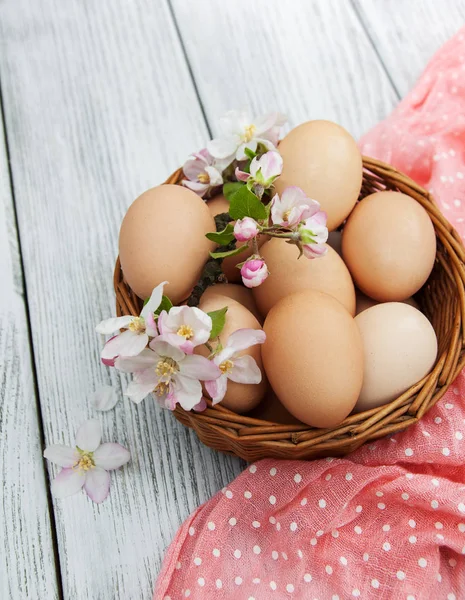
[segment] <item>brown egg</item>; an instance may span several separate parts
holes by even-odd
[[[241,263],[248,259],[253,253],[251,246],[250,248],[242,253],[242,254],[224,259],[222,263],[222,269],[229,283],[236,283],[241,282],[240,270],[235,266],[239,263]],[[213,217],[219,214],[224,213],[229,211],[229,201],[222,195],[218,195],[208,201],[207,205]],[[258,239],[258,247],[260,248],[269,238],[268,236],[262,235]]]
[[[176,305],[187,297],[198,280],[214,244],[205,237],[206,232],[215,231],[215,223],[206,205],[198,195],[185,187],[174,185],[161,185],[145,192],[135,200],[129,208],[122,222],[119,238],[119,253],[122,269],[126,280],[134,292],[141,298],[149,297],[153,288],[163,281],[170,282],[165,288],[165,293]]]
[[[398,192],[386,191],[369,195],[358,204],[345,224],[342,240],[343,258],[351,273],[357,286],[368,296],[380,301],[401,301],[413,295],[421,288],[428,278],[434,265],[436,253],[436,238],[432,223],[425,209],[411,197]]]
[[[282,404],[299,420],[314,427],[334,427],[344,420],[352,410],[358,398],[363,380],[363,349],[360,334],[353,318],[339,302],[332,297],[316,290],[307,290],[287,296],[275,305],[266,318],[264,327],[267,337],[262,349],[262,357],[269,382]]]
[[[382,405],[395,399],[429,373],[433,367],[437,356],[437,340],[433,327],[425,316],[413,307],[404,303],[382,303],[367,309],[357,316],[355,320],[361,334],[364,351],[364,374],[363,385],[355,409],[358,413]]]
[[[296,246],[284,243],[281,239],[273,238],[262,247],[261,254],[268,267],[270,274],[266,280],[259,286],[253,289],[253,294],[260,312],[264,315],[280,300],[288,294],[307,289],[315,289],[326,293],[334,297],[353,315],[355,314],[355,289],[349,272],[340,256],[329,246],[328,252],[324,257],[313,259],[307,259],[304,255],[298,260],[298,250]]]
[[[262,381],[258,384],[241,384],[229,380],[226,394],[222,405],[238,413],[246,413],[255,407],[263,397],[267,388],[267,382],[263,368],[261,356],[261,345],[256,345],[242,352],[242,355],[249,355],[253,357],[262,371]],[[246,328],[261,329],[260,324],[250,311],[246,309],[243,305],[228,297],[217,295],[211,295],[206,298],[201,298],[199,308],[206,312],[211,312],[227,306],[226,323],[220,338],[223,345],[227,342],[229,335],[239,329]],[[200,354],[208,357],[208,350],[202,346],[195,350]]]
[[[275,423],[288,425],[301,424],[301,422],[289,412],[279,400],[275,393],[270,389],[258,406],[251,411],[248,416],[259,419]],[[302,427],[306,427],[304,423]]]
[[[380,303],[376,300],[370,298],[358,290],[356,290],[356,315],[373,306],[374,306]],[[412,297],[402,301],[404,303],[408,304],[412,306],[418,310],[420,310],[419,306],[415,299]]]
[[[322,119],[303,123],[291,131],[278,146],[284,162],[282,176],[276,181],[275,188],[280,195],[287,186],[297,186],[303,189],[309,197],[320,202],[322,209],[327,212],[328,218],[327,226],[330,231],[336,229],[347,217],[358,199],[362,182],[362,158],[356,142],[346,130],[337,124]]]
[[[214,295],[222,295],[237,301],[249,310],[261,324],[263,322],[263,318],[259,312],[254,299],[252,292],[243,285],[224,283],[218,283],[207,288],[202,296],[201,301],[204,301]]]

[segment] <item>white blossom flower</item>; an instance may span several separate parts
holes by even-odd
[[[320,211],[320,204],[315,200],[308,198],[305,192],[300,188],[296,186],[288,186],[283,192],[280,198],[278,194],[273,197],[271,207],[271,217],[273,225],[279,225],[285,227],[293,227],[297,225],[302,221],[312,216]]]
[[[59,499],[75,494],[83,488],[91,499],[97,503],[103,502],[108,495],[110,487],[110,475],[107,471],[119,468],[130,460],[130,452],[118,443],[107,443],[101,444],[101,427],[98,420],[88,420],[80,426],[76,434],[76,447],[72,448],[64,445],[52,445],[47,447],[44,452],[44,457],[63,468],[52,482],[51,487],[52,494]]]
[[[328,238],[328,230],[326,226],[327,216],[324,211],[319,211],[305,220],[305,222],[300,225],[298,229],[299,236],[303,252],[306,257],[311,259],[320,257],[325,255],[328,249],[325,243]]]
[[[235,171],[236,178],[240,181],[245,181],[252,190],[258,186],[263,190],[269,189],[277,178],[281,175],[283,166],[283,160],[280,154],[276,151],[268,151],[259,158],[254,157],[250,165],[250,173],[243,172],[237,167]]]
[[[223,160],[229,164],[235,159],[239,161],[247,159],[245,148],[255,152],[259,143],[269,150],[275,150],[279,138],[280,128],[287,121],[284,116],[276,112],[251,120],[246,111],[230,111],[220,119],[220,136],[208,142],[207,149],[213,157]]]
[[[153,291],[150,298],[140,313],[139,317],[127,316],[112,318],[102,321],[96,328],[97,333],[104,334],[111,334],[121,329],[126,330],[114,336],[106,343],[101,353],[102,362],[108,366],[114,366],[114,359],[118,356],[137,356],[147,345],[150,338],[154,338],[158,335],[157,328],[154,317],[154,313],[160,305],[162,300],[164,285],[169,282],[165,281],[158,285]]]
[[[134,373],[134,378],[128,387],[125,394],[137,403],[141,402],[147,395],[153,392],[160,404],[166,408],[173,410],[178,402],[185,410],[197,409],[201,411],[202,388],[199,380],[213,380],[221,375],[221,371],[213,362],[202,356],[196,355],[186,355],[182,350],[157,337],[149,343],[150,348],[142,351],[137,357],[118,357],[115,362],[115,367],[124,372]]]
[[[215,161],[206,148],[194,154],[184,163],[183,171],[187,179],[182,180],[182,184],[190,189],[202,197],[213,188],[223,184],[222,171],[227,165],[221,163],[221,161]]]
[[[178,348],[187,354],[192,354],[195,347],[199,345],[204,344],[208,341],[212,328],[212,320],[206,313],[195,307],[181,306],[171,308],[169,312],[163,311],[159,314],[158,325],[160,339]]]
[[[248,329],[239,329],[230,335],[224,348],[213,358],[213,362],[218,366],[221,372],[221,376],[217,379],[205,382],[205,387],[212,400],[213,404],[219,403],[224,397],[226,393],[228,379],[237,383],[250,384],[257,384],[261,382],[262,374],[254,358],[249,355],[241,356],[241,352],[257,344],[262,344],[266,339],[266,333],[262,330]]]

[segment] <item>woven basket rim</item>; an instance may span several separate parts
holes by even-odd
[[[403,192],[418,201],[427,211],[435,229],[438,245],[435,267],[440,276],[438,285],[441,293],[428,297],[428,305],[435,299],[438,305],[430,307],[430,314],[440,313],[440,321],[435,327],[449,327],[442,339],[434,368],[428,375],[390,403],[364,412],[350,415],[338,426],[328,429],[317,429],[303,424],[287,425],[238,414],[219,404],[214,406],[207,398],[207,409],[200,413],[184,411],[179,405],[173,412],[176,418],[185,425],[194,429],[199,437],[206,445],[218,450],[234,454],[249,461],[267,457],[305,459],[348,454],[365,443],[402,430],[415,423],[439,401],[465,364],[465,249],[458,233],[442,214],[430,193],[393,166],[373,158],[363,156],[364,176],[360,198],[383,189],[393,189]],[[138,315],[140,311],[140,301],[124,280],[118,256],[114,273],[117,315],[129,314]],[[166,180],[165,184],[179,184],[182,177],[182,169],[178,169]]]

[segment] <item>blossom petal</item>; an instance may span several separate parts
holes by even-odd
[[[141,353],[148,343],[150,339],[146,333],[137,333],[127,330],[113,338],[106,343],[101,353],[101,358],[106,359],[111,359],[117,356],[136,356]]]
[[[177,362],[181,361],[185,355],[181,350],[160,339],[161,336],[151,341],[149,345],[152,350],[157,354],[162,357],[166,357],[171,358]]]
[[[237,141],[240,139],[238,135],[237,137],[219,138],[214,139],[208,142],[207,145],[208,150],[212,156],[218,159],[226,159],[230,157],[232,163],[237,146]]]
[[[143,381],[139,381],[133,380],[128,386],[124,395],[130,398],[134,403],[138,404],[148,396],[155,389],[156,382]]]
[[[185,175],[188,179],[192,181],[196,181],[199,174],[205,170],[206,162],[205,160],[201,160],[199,157],[195,159],[191,159],[186,162],[183,167],[183,171]]]
[[[86,478],[85,474],[78,470],[70,468],[63,468],[51,484],[51,493],[57,498],[62,498],[70,496],[81,490],[85,482]]]
[[[152,293],[148,301],[142,309],[139,317],[146,319],[149,314],[153,315],[153,314],[159,307],[161,303],[163,295],[164,286],[168,284],[168,281],[163,281],[153,289]]]
[[[180,373],[184,376],[204,381],[205,380],[211,380],[220,377],[221,372],[218,366],[207,358],[197,355],[188,355],[179,363]]]
[[[236,167],[235,172],[236,179],[239,181],[247,182],[250,176],[250,174],[240,170],[239,167]]]
[[[159,359],[158,355],[150,349],[145,349],[138,355],[133,357],[123,356],[118,357],[115,361],[115,367],[119,370],[126,373],[132,373],[145,370],[155,366]]]
[[[93,456],[96,466],[108,470],[116,469],[127,463],[130,459],[131,456],[129,451],[118,443],[104,443],[95,451]]]
[[[230,335],[226,344],[226,348],[232,348],[236,352],[244,350],[254,345],[263,343],[266,339],[266,335],[263,330],[253,329],[247,329],[246,328],[237,330]]]
[[[109,494],[110,486],[110,474],[102,468],[95,467],[87,472],[84,485],[84,488],[88,496],[96,503],[100,503],[104,501]]]
[[[273,112],[268,114],[262,115],[254,120],[254,125],[256,130],[257,137],[260,137],[264,133],[268,131],[276,125],[278,121],[279,113]]]
[[[96,332],[101,334],[108,335],[112,334],[120,329],[125,328],[131,323],[134,317],[132,316],[121,316],[123,317],[112,318],[105,320],[101,321],[96,327]]]
[[[63,445],[58,444],[54,445],[48,446],[45,450],[43,454],[44,457],[54,463],[62,467],[69,468],[76,464],[79,459],[79,454],[76,449]]]
[[[91,402],[94,408],[99,411],[107,411],[112,409],[117,403],[119,399],[119,396],[116,391],[112,386],[104,385],[95,390],[91,398]]]
[[[182,185],[190,189],[196,193],[197,194],[201,196],[209,189],[209,184],[207,183],[201,183],[193,181],[186,180],[182,180]]]
[[[252,151],[252,152],[256,152],[258,143],[256,139],[253,139],[248,142],[241,143],[237,149],[236,154],[236,160],[240,161],[245,160],[249,157],[245,154],[245,149],[248,149]]]
[[[215,167],[211,166],[206,166],[205,171],[209,176],[210,180],[209,185],[211,187],[219,186],[223,183],[223,179],[221,173]]]
[[[100,444],[101,438],[101,427],[100,422],[96,419],[90,419],[82,424],[79,428],[76,434],[76,446],[87,452],[92,452],[96,450]]]
[[[234,360],[234,367],[228,376],[231,381],[244,384],[257,384],[261,382],[262,378],[262,373],[254,358],[248,355],[246,355]]]
[[[146,332],[148,336],[153,338],[158,336],[157,324],[156,323],[153,313],[148,313],[145,319],[146,331]]]
[[[202,397],[202,398],[198,404],[193,407],[193,410],[196,412],[202,412],[207,409],[207,404],[205,398]]]
[[[202,397],[202,387],[199,381],[179,374],[176,378],[173,393],[173,398],[175,402],[179,403],[184,410],[191,410],[199,403]]]
[[[223,400],[227,390],[227,375],[223,375],[215,380],[205,382],[205,387],[212,400],[213,405],[217,404]]]

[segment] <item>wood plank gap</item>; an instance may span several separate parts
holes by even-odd
[[[355,14],[377,58],[391,86],[393,91],[400,101],[402,96],[401,96],[400,92],[395,83],[378,49],[362,15],[354,1],[355,0],[350,0],[350,3]]]
[[[24,303],[27,315],[26,322],[27,337],[29,345],[31,360],[34,395],[38,427],[38,434],[42,449],[45,447],[45,439],[43,418],[39,396],[39,390],[36,366],[36,361],[32,335],[27,285],[22,250],[18,215],[16,203],[13,174],[11,165],[7,126],[4,107],[2,81],[0,75],[0,106],[1,120],[3,127],[3,139],[7,162],[9,185],[11,193],[14,221],[16,232],[22,286],[24,298]],[[50,485],[50,479],[46,468],[45,459],[42,459],[42,474],[45,482],[48,512],[50,517],[51,533],[57,588],[59,600],[64,600],[63,586],[56,528],[55,511],[54,513]]]

